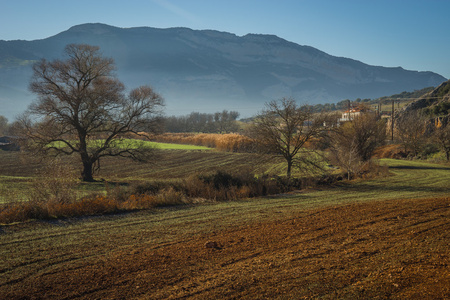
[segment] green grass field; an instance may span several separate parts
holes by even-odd
[[[187,154],[195,152],[198,154],[211,151],[211,148],[201,146],[151,142],[147,141],[143,141],[147,146],[165,151],[165,159],[156,161],[151,164],[145,164],[145,165],[121,158],[115,159],[105,159],[105,168],[101,172],[96,174],[96,177],[106,179],[110,181],[142,180],[139,176],[144,175],[144,178],[149,178],[147,173],[165,168],[166,160],[171,160],[175,153],[179,152],[179,155]],[[40,172],[44,169],[46,162],[41,160],[23,156],[17,152],[0,151],[0,202],[7,197],[11,198],[15,197],[24,198],[24,193],[29,187],[31,182],[40,176]],[[105,184],[100,182],[88,184],[81,183],[79,187],[80,191],[93,192],[104,192],[105,188]],[[80,167],[75,154],[71,157],[62,157],[61,161],[76,170]],[[162,174],[165,176],[170,174]]]
[[[106,158],[101,161],[101,169],[93,176],[104,181],[92,183],[80,183],[77,188],[81,194],[105,191],[105,181],[114,184],[126,185],[132,183],[157,180],[169,181],[180,180],[193,175],[213,173],[219,170],[237,174],[246,172],[258,175],[265,174],[284,175],[286,171],[286,165],[281,158],[275,159],[269,156],[259,156],[255,154],[222,152],[204,147],[159,143],[151,143],[161,149],[160,154],[153,162],[145,164],[121,158]],[[438,191],[443,188],[442,181],[448,180],[448,167],[422,162],[387,160],[381,160],[381,164],[389,165],[391,172],[396,175],[385,179],[380,179],[374,183],[370,181],[353,182],[347,189],[348,195],[351,195],[354,188],[367,190],[366,197],[370,198],[376,197],[381,193],[389,193],[388,198],[396,194],[403,196],[419,197],[435,190]],[[12,152],[0,151],[0,200],[14,197],[23,198],[33,181],[40,176],[46,162],[21,156],[18,152]],[[63,157],[61,161],[69,168],[73,169],[73,173],[76,177],[81,166],[75,155],[71,157]],[[426,189],[422,188],[418,189],[413,187],[424,181],[431,187]],[[434,187],[428,182],[435,181]],[[293,176],[302,176],[299,172]],[[402,171],[408,168],[407,174]],[[433,172],[423,172],[428,169]]]
[[[119,140],[114,143],[114,146],[118,148],[131,147],[131,148],[141,146],[160,149],[169,150],[177,149],[178,150],[211,150],[211,148],[202,146],[180,144],[166,143],[155,142],[143,140],[129,139],[125,139],[123,140]],[[102,140],[97,141],[93,141],[88,144],[96,146],[101,145]],[[63,147],[65,143],[59,142],[55,142],[51,145],[58,147]]]
[[[156,148],[168,150],[212,150],[211,148],[203,146],[190,145],[176,144],[168,143],[164,143],[148,142],[150,143]]]
[[[213,219],[215,226],[220,227],[256,219],[276,216],[280,213],[287,214],[295,211],[323,206],[374,200],[390,200],[412,198],[448,197],[450,193],[450,167],[442,165],[421,162],[384,159],[380,163],[389,165],[392,176],[370,180],[357,180],[350,182],[344,182],[332,187],[324,187],[323,189],[305,190],[297,193],[231,202],[216,203],[211,205],[195,206],[188,209],[160,209],[156,214],[152,212],[152,221],[163,226],[174,227],[181,226],[179,222],[189,224],[198,221],[198,226],[195,230],[202,230],[203,223],[208,229]],[[134,165],[122,170],[122,176],[112,177],[116,179],[136,179],[141,177],[148,178],[159,178],[173,174],[175,178],[180,178],[193,171],[206,172],[221,166],[236,171],[249,159],[244,155],[225,153],[216,153],[212,156],[201,159],[195,156],[181,166],[159,166],[158,170],[147,171],[143,168],[136,174],[131,175]],[[10,185],[19,188],[27,182],[27,177],[1,176],[2,184]],[[104,183],[98,183],[92,190],[103,189]],[[144,219],[148,218],[148,213],[143,213]],[[118,218],[117,222],[121,222],[122,218]],[[181,163],[175,160],[174,164]],[[180,152],[176,156],[182,156]]]
[[[220,170],[232,173],[248,172],[259,175],[265,173],[280,175],[285,175],[286,167],[282,159],[274,159],[268,156],[257,156],[252,154],[223,152],[203,147],[184,145],[157,143],[161,151],[153,161],[145,164],[122,158],[106,158],[101,161],[101,170],[94,174],[94,178],[114,184],[120,184],[124,185],[137,182],[158,180],[169,181],[176,181],[193,175],[213,173]],[[45,167],[46,162],[22,156],[17,152],[0,151],[0,201],[4,201],[8,198],[16,197],[22,200],[28,191],[32,182],[38,179]],[[92,183],[80,183],[77,188],[82,194],[93,192],[105,192],[105,183],[100,181]],[[68,168],[73,170],[75,178],[79,173],[80,164],[75,155],[71,157],[62,157],[61,160]]]

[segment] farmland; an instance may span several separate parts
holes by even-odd
[[[431,163],[385,159],[380,162],[390,167],[390,176],[368,180],[356,180],[329,187],[308,189],[280,195],[234,201],[163,208],[115,215],[45,221],[34,221],[0,227],[0,294],[9,299],[39,298],[58,299],[205,299],[306,298],[343,299],[393,298],[404,299],[447,299],[450,295],[449,251],[450,213],[450,167]],[[167,150],[165,159],[149,166],[122,161],[105,161],[97,177],[117,182],[129,182],[143,180],[176,180],[195,173],[210,172],[219,168],[230,172],[283,173],[283,164],[247,154],[197,150]],[[38,174],[41,162],[18,164],[20,157],[13,153],[1,153],[2,184],[18,191]],[[89,189],[103,189],[100,183]]]
[[[102,161],[101,170],[94,175],[99,179],[103,179],[103,182],[80,184],[78,189],[82,190],[101,192],[105,192],[105,181],[114,184],[159,180],[169,181],[182,179],[192,175],[215,172],[217,169],[232,173],[250,172],[256,174],[268,173],[273,174],[285,174],[285,168],[282,159],[273,159],[268,156],[257,156],[246,153],[236,153],[213,151],[209,148],[198,146],[157,143],[163,150],[162,156],[147,164],[132,161],[120,158],[107,158]],[[9,195],[16,195],[20,198],[25,196],[23,192],[27,190],[32,182],[39,177],[41,171],[45,166],[45,161],[23,157],[17,152],[0,152],[0,164],[2,168],[0,175],[0,187],[4,200]],[[79,163],[76,158],[65,158],[61,161],[76,174]]]

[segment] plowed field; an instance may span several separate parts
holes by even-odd
[[[217,227],[192,234],[176,235],[176,224],[160,234],[165,236],[163,240],[141,223],[152,219],[152,212],[147,212],[90,220],[67,221],[54,224],[37,224],[8,228],[2,235],[2,249],[9,248],[9,253],[29,254],[29,258],[3,257],[0,281],[0,298],[5,299],[317,299],[450,299],[449,249],[450,233],[450,197],[424,199],[373,201],[301,210],[293,213],[280,213],[277,217],[244,223],[236,226]],[[56,226],[62,226],[64,230],[55,230]],[[147,230],[136,230],[141,226]],[[34,230],[42,234],[33,235]]]

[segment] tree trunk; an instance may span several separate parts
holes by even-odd
[[[292,163],[292,159],[288,159],[287,162],[288,166],[287,167],[287,178],[289,179],[291,176]]]
[[[89,161],[83,161],[83,170],[81,176],[82,174],[82,181],[88,182],[92,182],[95,181],[93,177],[93,162]]]

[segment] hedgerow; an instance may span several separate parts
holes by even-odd
[[[201,203],[215,201],[227,201],[283,193],[295,189],[300,189],[311,185],[324,183],[322,178],[289,179],[282,177],[265,175],[257,177],[250,173],[230,174],[219,170],[214,173],[194,175],[176,182],[152,182],[136,184],[128,187],[111,187],[107,184],[106,195],[93,194],[77,198],[73,191],[69,194],[64,185],[57,183],[68,181],[63,178],[45,178],[45,184],[37,184],[31,190],[27,201],[10,201],[0,206],[0,224],[26,221],[32,219],[46,219],[65,218],[94,215],[99,215],[169,206]],[[327,184],[337,181],[337,177],[328,180]],[[46,189],[45,186],[52,186]]]

